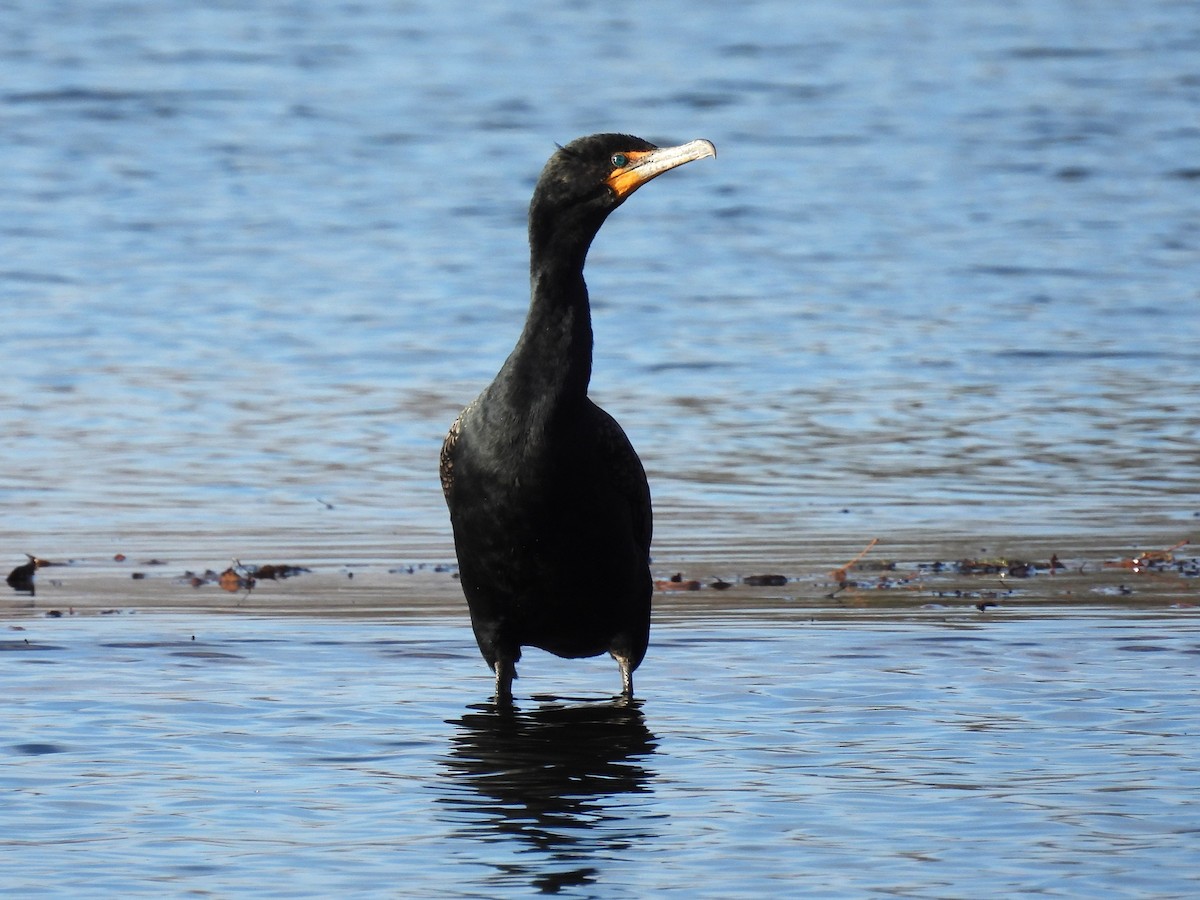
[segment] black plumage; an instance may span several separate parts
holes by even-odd
[[[640,185],[669,169],[716,153],[707,140],[662,149],[631,135],[601,134],[575,140],[552,155],[538,181],[530,207],[531,303],[522,335],[492,383],[460,414],[447,435],[441,454],[441,480],[452,521],[461,579],[480,653],[496,673],[496,700],[508,701],[522,646],[534,646],[569,659],[610,653],[620,665],[624,696],[632,696],[632,674],[644,657],[649,637],[652,583],[648,566],[652,524],[650,492],[639,458],[618,423],[588,398],[593,343],[589,299],[582,272],[589,247],[605,219]]]

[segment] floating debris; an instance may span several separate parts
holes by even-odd
[[[387,569],[387,574],[405,574],[410,575],[420,572],[432,572],[438,574],[450,574],[454,577],[458,578],[457,563],[446,563],[423,562],[417,563],[400,564]]]
[[[863,550],[858,553],[853,559],[843,565],[838,567],[830,572],[830,577],[837,583],[838,587],[833,593],[834,594],[848,586],[848,576],[849,570],[862,560],[871,549],[878,544],[879,538],[872,538]]]
[[[1020,571],[1028,573],[1030,564],[1022,562],[1010,562],[1004,559],[961,559],[954,565],[958,574],[969,576],[999,575],[1003,577],[1009,573],[1011,567],[1015,567]]]
[[[1107,561],[1103,563],[1103,567],[1127,569],[1135,573],[1151,570],[1161,571],[1168,567],[1175,562],[1174,551],[1189,544],[1189,540],[1185,539],[1164,550],[1145,551],[1133,557],[1123,559],[1115,562]]]
[[[249,591],[253,589],[256,583],[254,577],[239,571],[234,566],[240,567],[240,563],[235,560],[233,564],[221,573],[217,580],[219,587],[228,592],[234,593],[244,590]]]
[[[232,593],[252,590],[259,580],[281,580],[312,572],[310,568],[289,564],[244,564],[235,558],[226,569],[219,574],[210,568],[201,574],[186,570],[177,582],[196,588],[215,583],[223,589]]]
[[[779,574],[762,574],[747,576],[742,579],[743,583],[749,586],[760,587],[770,586],[770,587],[787,585],[788,580],[787,576]]]
[[[699,580],[685,580],[681,573],[677,573],[667,580],[655,580],[654,585],[655,589],[662,591],[672,591],[676,592],[689,591],[699,591],[701,587]]]
[[[254,577],[259,579],[278,580],[296,576],[302,574],[310,574],[311,570],[304,567],[286,564],[265,564],[267,565],[245,567]]]
[[[8,575],[6,580],[8,585],[17,592],[28,592],[30,596],[35,596],[34,576],[37,570],[52,564],[47,561],[26,553],[28,562],[13,569]]]
[[[198,588],[206,584],[214,583],[219,579],[220,575],[211,569],[207,569],[203,574],[197,574],[189,570],[184,573],[180,580],[181,582],[189,585],[194,588]]]

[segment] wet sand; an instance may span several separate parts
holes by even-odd
[[[802,611],[807,615],[873,611],[1004,615],[1066,607],[1194,609],[1200,606],[1200,561],[1190,545],[1174,547],[1184,538],[1167,534],[1137,544],[1088,536],[1071,538],[996,537],[942,542],[915,535],[902,540],[882,538],[876,543],[844,537],[808,541],[801,548],[763,543],[717,557],[693,558],[683,553],[655,558],[655,616],[661,622],[695,615],[776,616]],[[240,558],[237,569],[243,576],[264,565],[292,565],[303,570],[289,578],[256,578],[252,587],[226,591],[217,581],[231,561],[203,553],[166,557],[128,553],[123,560],[93,556],[46,556],[53,564],[37,570],[35,596],[5,588],[0,616],[11,621],[31,616],[121,614],[152,611],[407,617],[466,616],[451,549],[423,561],[392,562],[369,558],[307,558],[290,551]]]

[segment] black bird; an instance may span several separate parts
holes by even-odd
[[[607,216],[640,186],[668,169],[716,154],[713,145],[704,139],[665,149],[628,135],[603,134],[580,138],[557,150],[543,169],[530,204],[531,304],[521,337],[491,384],[459,415],[444,442],[440,460],[441,482],[451,516],[461,579],[479,649],[496,676],[496,701],[508,702],[522,646],[534,646],[568,659],[610,653],[620,665],[624,696],[633,697],[632,674],[644,657],[649,637],[652,584],[649,567],[652,520],[650,493],[642,464],[618,422],[588,398],[593,342],[588,292],[582,274],[588,249]]]

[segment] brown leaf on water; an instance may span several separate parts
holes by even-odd
[[[259,580],[281,580],[312,571],[304,567],[287,564],[267,564],[263,565],[245,564],[235,558],[228,568],[218,576],[212,576],[211,572],[205,573],[205,580],[198,579],[190,573],[186,573],[185,577],[190,577],[192,586],[198,586],[208,580],[215,580],[222,589],[229,592],[248,591],[253,590]]]
[[[845,564],[831,571],[829,576],[839,585],[844,586],[848,577],[849,570],[862,560],[871,549],[878,544],[879,538],[873,538],[855,557]]]
[[[1185,539],[1168,548],[1161,550],[1145,551],[1134,557],[1125,558],[1115,562],[1105,561],[1102,567],[1126,569],[1135,573],[1139,573],[1152,567],[1156,563],[1169,563],[1175,560],[1173,551],[1189,544],[1189,540]]]
[[[232,566],[221,573],[218,579],[218,585],[224,590],[228,592],[234,593],[244,590],[249,590],[253,589],[255,582],[254,578],[242,575]]]
[[[699,591],[701,586],[698,580],[685,580],[681,573],[677,573],[667,580],[656,580],[654,583],[655,588],[660,591],[672,591],[676,592],[685,591]]]

